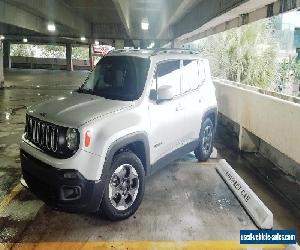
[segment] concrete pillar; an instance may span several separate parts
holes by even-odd
[[[3,64],[3,48],[1,40],[0,42],[0,89],[3,88],[4,84],[4,79]]]
[[[66,62],[67,70],[69,71],[73,71],[72,53],[72,45],[70,44],[66,44]]]
[[[115,40],[115,49],[124,49],[124,40]]]
[[[90,70],[94,69],[93,68],[93,59],[92,52],[93,54],[92,50],[92,46],[90,43],[89,48],[89,56]]]
[[[4,68],[11,68],[11,64],[10,51],[10,42],[8,41],[3,41],[3,64]]]
[[[174,38],[171,42],[171,48],[175,48],[175,41]]]
[[[239,149],[244,152],[254,152],[254,153],[259,151],[260,139],[256,136],[241,126],[240,128],[239,137]]]

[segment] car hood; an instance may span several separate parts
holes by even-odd
[[[59,125],[69,127],[79,127],[91,120],[107,115],[114,112],[118,112],[128,108],[134,105],[134,102],[130,101],[123,101],[106,99],[102,97],[86,94],[74,92],[68,95],[52,98],[46,101],[39,104],[33,106],[28,109],[28,114],[43,120]]]

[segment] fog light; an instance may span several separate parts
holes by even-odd
[[[64,200],[75,200],[80,198],[81,196],[81,187],[77,186],[63,186],[61,189],[61,199]]]

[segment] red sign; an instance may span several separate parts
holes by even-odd
[[[93,45],[93,53],[96,55],[103,56],[110,52],[113,48],[112,46],[108,45]]]

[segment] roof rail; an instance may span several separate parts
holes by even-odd
[[[141,51],[141,49],[129,48],[125,48],[127,49],[114,49],[109,52],[112,53],[119,53],[131,51]]]
[[[188,49],[172,48],[163,48],[159,49],[156,49],[152,54],[152,56],[164,53],[174,53],[191,54],[199,54],[199,52],[194,50]]]

